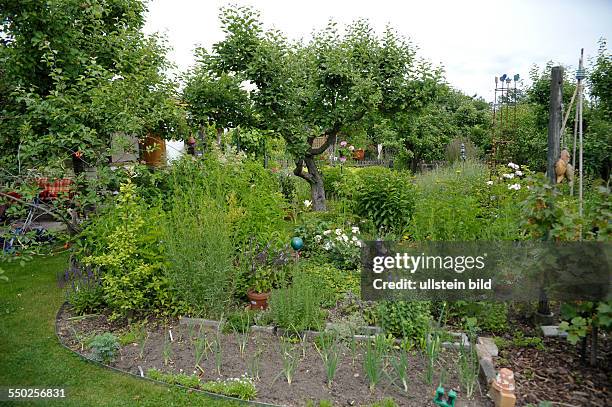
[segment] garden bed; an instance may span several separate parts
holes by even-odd
[[[311,338],[307,338],[304,344],[297,341],[292,346],[299,359],[293,382],[289,385],[282,372],[281,338],[275,334],[251,330],[243,356],[240,351],[240,334],[220,332],[221,356],[220,376],[217,371],[214,352],[210,351],[200,361],[201,369],[195,367],[195,346],[189,335],[195,338],[200,330],[200,325],[180,323],[177,319],[166,321],[152,321],[146,325],[148,337],[142,348],[137,340],[131,341],[127,333],[131,331],[127,326],[109,322],[105,315],[97,315],[84,318],[73,317],[68,307],[64,307],[58,315],[57,330],[61,341],[70,348],[86,357],[90,357],[91,353],[86,344],[96,333],[111,332],[124,341],[117,358],[110,365],[121,370],[138,375],[146,374],[151,369],[172,373],[196,374],[201,382],[240,377],[247,373],[255,353],[261,352],[259,359],[259,380],[254,381],[257,392],[256,401],[289,406],[304,406],[310,401],[329,401],[338,406],[358,406],[369,405],[387,398],[392,398],[399,406],[428,406],[442,374],[444,387],[455,389],[459,394],[457,406],[488,406],[492,405],[478,388],[472,400],[465,400],[460,391],[457,368],[457,352],[449,348],[441,352],[431,385],[425,381],[426,359],[419,351],[410,352],[408,375],[408,394],[385,375],[371,393],[363,366],[363,345],[359,344],[353,361],[353,355],[348,348],[342,347],[337,372],[330,389],[327,385],[324,366]],[[211,339],[217,335],[216,328],[202,325],[202,333]],[[170,357],[166,353],[167,365],[164,360],[164,350],[172,348]],[[172,331],[173,341],[168,345],[168,330]]]
[[[517,405],[521,406],[545,400],[558,403],[565,406],[582,406],[607,407],[612,399],[611,372],[612,351],[609,340],[601,342],[597,366],[592,367],[581,361],[577,347],[568,343],[566,339],[559,337],[550,338],[544,337],[540,346],[518,346],[512,343],[512,337],[507,337],[508,346],[500,348],[499,357],[494,359],[498,369],[504,366],[513,370],[516,384]]]

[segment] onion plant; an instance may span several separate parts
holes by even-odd
[[[169,337],[171,334],[169,330],[169,334],[168,336],[164,335],[164,340],[162,352],[163,357],[164,361],[164,365],[167,365],[172,356],[172,344],[171,337]]]
[[[281,352],[282,366],[282,370],[277,377],[284,374],[288,384],[291,385],[294,375],[299,363],[299,359],[298,352],[290,341],[284,338],[280,341]]]
[[[386,338],[382,335],[376,335],[373,341],[368,342],[365,352],[363,365],[366,375],[368,378],[370,391],[373,392],[376,386],[380,381],[383,376],[385,360],[389,346]]]
[[[336,335],[332,334],[321,333],[315,342],[315,346],[322,359],[326,373],[328,387],[331,388],[333,380],[335,376],[339,360],[340,355],[338,347],[338,341]]]

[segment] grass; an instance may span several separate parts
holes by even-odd
[[[66,388],[66,399],[54,401],[25,402],[21,401],[14,402],[15,406],[36,405],[88,406],[182,406],[203,405],[215,407],[240,405],[236,403],[211,398],[201,394],[189,393],[185,390],[154,384],[96,366],[83,360],[60,345],[55,335],[54,326],[56,312],[64,300],[64,295],[56,282],[56,273],[63,270],[67,263],[67,255],[58,255],[50,257],[36,258],[22,267],[15,264],[1,264],[7,271],[8,282],[0,281],[0,387]]]

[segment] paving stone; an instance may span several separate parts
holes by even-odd
[[[481,344],[492,357],[497,357],[499,353],[498,348],[493,339],[494,338],[486,337],[479,337],[478,339],[478,343]]]
[[[491,359],[483,358],[479,358],[480,372],[480,377],[483,382],[486,383],[487,387],[489,386],[491,382],[495,379],[497,373]]]
[[[567,332],[563,332],[559,331],[558,326],[554,325],[542,325],[540,327],[542,331],[544,336],[549,337],[567,337]]]
[[[255,332],[259,332],[268,334],[273,335],[275,334],[275,327],[273,326],[262,326],[254,325],[252,326],[251,327],[251,331]]]

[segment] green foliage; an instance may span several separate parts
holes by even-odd
[[[253,382],[250,378],[244,376],[240,378],[232,378],[221,380],[205,382],[201,384],[201,389],[213,393],[220,394],[231,397],[235,397],[241,400],[251,400],[255,398],[257,394],[257,390]]]
[[[269,306],[271,318],[276,325],[282,328],[298,332],[308,329],[319,329],[322,325],[324,321],[324,313],[321,308],[321,304],[323,300],[328,294],[321,289],[318,279],[304,272],[298,272],[294,275],[292,284],[288,286],[279,289],[273,290],[269,300]]]
[[[355,204],[354,213],[361,217],[372,221],[377,230],[400,233],[404,231],[410,222],[411,215],[414,208],[414,189],[411,176],[408,172],[395,171],[381,167],[369,167],[358,172],[355,182],[353,196]]]
[[[190,388],[200,388],[201,385],[199,377],[195,375],[188,375],[181,373],[164,373],[156,369],[149,369],[146,375],[152,379],[175,385],[179,385]]]
[[[120,347],[117,337],[108,331],[107,333],[96,335],[93,339],[89,344],[92,351],[92,359],[107,364],[111,363],[116,357],[117,352]]]
[[[485,302],[481,301],[457,301],[449,304],[448,316],[459,320],[463,320],[467,318],[475,318],[477,322],[477,326],[482,330],[488,332],[505,332],[508,328],[508,308],[506,303]]]
[[[139,0],[90,1],[85,3],[77,0],[51,0],[43,3],[31,2],[3,6],[0,11],[1,31],[7,35],[0,50],[2,72],[0,82],[7,87],[1,115],[0,145],[3,169],[18,170],[17,153],[21,163],[35,168],[46,164],[60,169],[73,152],[81,151],[83,161],[94,165],[106,163],[112,135],[117,132],[144,136],[148,131],[168,136],[179,134],[184,125],[182,109],[175,103],[176,85],[163,76],[170,65],[165,59],[166,47],[157,36],[145,36],[141,31],[144,24],[145,5]]]
[[[363,367],[369,382],[370,393],[374,391],[375,386],[381,381],[384,370],[384,365],[385,359],[389,350],[389,345],[386,339],[383,335],[376,335],[374,339],[367,342],[363,363]]]
[[[115,204],[108,207],[86,227],[81,236],[80,246],[77,252],[81,262],[99,271],[105,303],[111,311],[114,318],[137,312],[151,312],[176,313],[181,309],[168,286],[168,280],[164,277],[163,269],[165,258],[160,244],[161,232],[158,226],[161,215],[158,207],[148,208],[136,194],[134,185],[128,180],[121,188]]]
[[[575,304],[566,303],[562,305],[561,312],[562,321],[559,327],[560,330],[569,334],[567,338],[570,343],[575,344],[581,339],[586,337],[588,333],[592,331],[594,326],[608,333],[612,328],[612,301],[607,302],[583,302]]]
[[[321,333],[316,339],[315,346],[322,359],[326,374],[328,387],[331,388],[333,380],[335,376],[340,356],[340,352],[338,338],[332,333]]]
[[[377,322],[386,332],[397,337],[402,337],[417,340],[425,335],[431,323],[430,304],[424,301],[388,301],[379,303],[376,309]]]
[[[319,285],[324,292],[330,293],[329,298],[325,298],[322,303],[324,307],[329,308],[335,306],[337,302],[344,299],[349,292],[357,296],[360,294],[360,275],[355,272],[338,269],[328,264],[321,264],[314,262],[309,262],[302,266],[303,271],[311,276],[318,281]]]
[[[520,208],[518,204],[526,193],[525,185],[513,171],[509,172],[510,167],[504,167],[501,174],[490,174],[484,165],[468,161],[428,172],[416,178],[417,185],[414,212],[408,234],[410,238],[416,241],[428,241],[515,240],[520,236]],[[523,185],[519,190],[508,188],[516,184]],[[502,174],[506,174],[514,178],[505,178]]]
[[[202,64],[196,69],[207,74],[201,81],[205,87],[209,83],[218,84],[216,92],[224,93],[222,80],[230,74],[237,82],[248,80],[258,88],[249,95],[260,128],[272,130],[285,139],[288,148],[297,160],[296,172],[315,189],[320,187],[321,179],[313,159],[336,140],[341,131],[349,127],[363,126],[381,121],[383,117],[420,108],[430,97],[442,72],[415,58],[413,47],[390,28],[378,38],[365,20],[359,20],[350,25],[343,35],[332,21],[325,29],[314,34],[309,43],[291,43],[278,31],[264,29],[258,12],[248,7],[228,7],[221,10],[221,25],[226,37],[213,45],[211,53],[203,49],[197,50]],[[326,146],[314,149],[314,139],[320,135],[327,136]],[[324,209],[324,197],[315,194],[314,210]],[[218,107],[213,104],[209,110],[214,110]],[[305,164],[309,173],[302,171]]]
[[[184,301],[198,314],[217,317],[227,310],[232,299],[234,276],[234,268],[232,264],[235,249],[232,243],[230,217],[225,206],[225,202],[219,195],[211,197],[210,184],[202,184],[203,174],[198,178],[188,178],[185,170],[186,162],[182,162],[171,174],[172,196],[169,203],[170,208],[165,214],[163,221],[163,246],[168,260],[165,275],[177,297]]]

